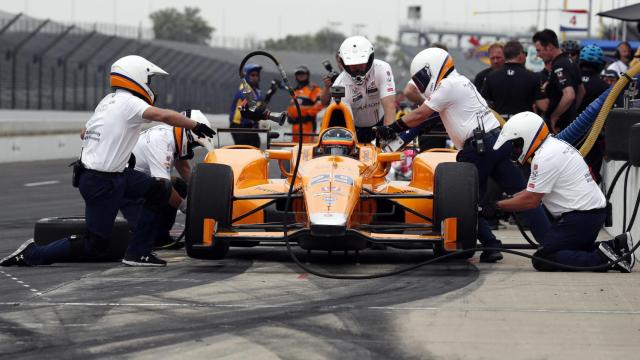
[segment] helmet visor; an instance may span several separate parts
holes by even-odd
[[[420,91],[421,93],[425,92],[430,81],[432,76],[430,69],[428,66],[426,66],[412,76],[412,79],[416,86]]]
[[[516,138],[518,139],[514,139],[510,142],[512,143],[511,160],[514,162],[519,163],[520,157],[522,156],[524,144],[524,139],[522,138]]]

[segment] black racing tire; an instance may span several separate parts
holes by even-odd
[[[206,247],[202,246],[205,219],[215,219],[217,229],[229,228],[232,220],[232,209],[234,186],[233,172],[230,166],[221,164],[213,164],[201,163],[196,165],[195,169],[190,181],[187,207],[185,237],[185,245],[187,253],[190,257],[200,259],[221,259],[225,257],[229,249],[229,240],[213,239],[213,246]]]
[[[73,216],[69,217],[53,217],[40,219],[35,223],[34,230],[34,242],[38,245],[46,245],[54,241],[73,235],[84,236],[86,231],[86,224],[84,216]],[[130,237],[129,227],[127,221],[121,217],[117,217],[114,222],[112,233],[109,239],[109,246],[101,260],[108,261],[120,261],[124,256]]]
[[[459,251],[477,247],[478,217],[478,201],[479,183],[477,169],[473,164],[461,162],[446,162],[438,164],[435,171],[434,190],[434,219],[433,227],[435,231],[441,231],[441,223],[445,218],[454,217],[458,219],[456,232],[458,235],[457,244]],[[448,252],[443,247],[439,245],[434,248],[435,255],[442,255]],[[461,259],[473,258],[474,252],[468,252],[455,257]]]

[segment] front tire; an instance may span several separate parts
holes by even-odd
[[[464,250],[477,247],[477,238],[478,218],[477,218],[479,183],[477,169],[473,164],[461,162],[447,162],[438,164],[435,171],[434,190],[434,219],[433,227],[435,231],[441,231],[441,224],[444,219],[452,217],[457,217],[457,249]],[[434,248],[434,252],[438,256],[449,252],[439,245]],[[474,252],[468,252],[455,257],[461,259],[473,258]]]
[[[201,163],[196,165],[195,170],[190,182],[189,189],[185,235],[185,245],[187,253],[190,257],[200,259],[221,259],[225,257],[229,249],[229,241],[215,238],[215,230],[230,228],[232,219],[232,207],[234,187],[234,181],[233,172],[230,166],[221,164],[211,164]],[[205,239],[205,222],[214,227],[212,239]],[[213,241],[210,246],[206,245],[209,240]]]

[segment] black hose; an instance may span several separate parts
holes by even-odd
[[[325,278],[349,280],[360,280],[373,279],[397,275],[414,270],[423,266],[466,253],[480,251],[499,251],[516,255],[549,264],[561,269],[573,271],[594,271],[607,269],[623,260],[627,256],[633,253],[640,245],[639,241],[629,252],[624,254],[615,260],[597,266],[585,267],[578,267],[563,264],[518,251],[496,247],[479,247],[452,252],[429,260],[400,269],[387,272],[368,275],[337,275],[316,271],[304,265],[293,252],[288,235],[288,214],[300,163],[303,143],[303,127],[299,126],[298,151],[296,157],[296,161],[285,203],[283,226],[283,233],[287,250],[291,258],[301,269],[310,274]],[[294,103],[296,107],[298,119],[301,119],[301,110],[294,91],[289,85],[285,72],[275,57],[265,51],[253,51],[246,55],[240,64],[239,73],[241,78],[244,79],[243,68],[246,63],[251,57],[261,55],[271,59],[278,68],[283,79],[283,83]],[[640,195],[636,202],[640,201]]]
[[[616,173],[608,190],[606,196],[606,200],[608,201],[612,195],[612,194],[617,182],[623,171],[631,165],[630,162],[626,161]]]
[[[627,198],[628,176],[631,168],[629,165],[626,170],[625,175],[624,186],[623,195],[624,193],[623,200],[623,229],[626,229],[627,209]]]

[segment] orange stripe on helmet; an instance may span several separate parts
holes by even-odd
[[[153,105],[153,99],[149,95],[140,85],[124,76],[116,73],[111,73],[110,78],[110,83],[111,87],[120,88],[128,90],[133,92],[141,96],[151,105]]]
[[[179,127],[174,127],[174,136],[176,148],[176,152],[181,156],[182,156],[183,134],[184,129]]]
[[[539,147],[549,134],[549,131],[545,123],[542,123],[540,128],[537,134],[533,140],[526,155],[523,159],[523,162],[530,158],[533,154]]]
[[[454,66],[454,62],[452,56],[448,55],[442,67],[441,68],[437,78],[436,83],[437,84],[447,75]]]

